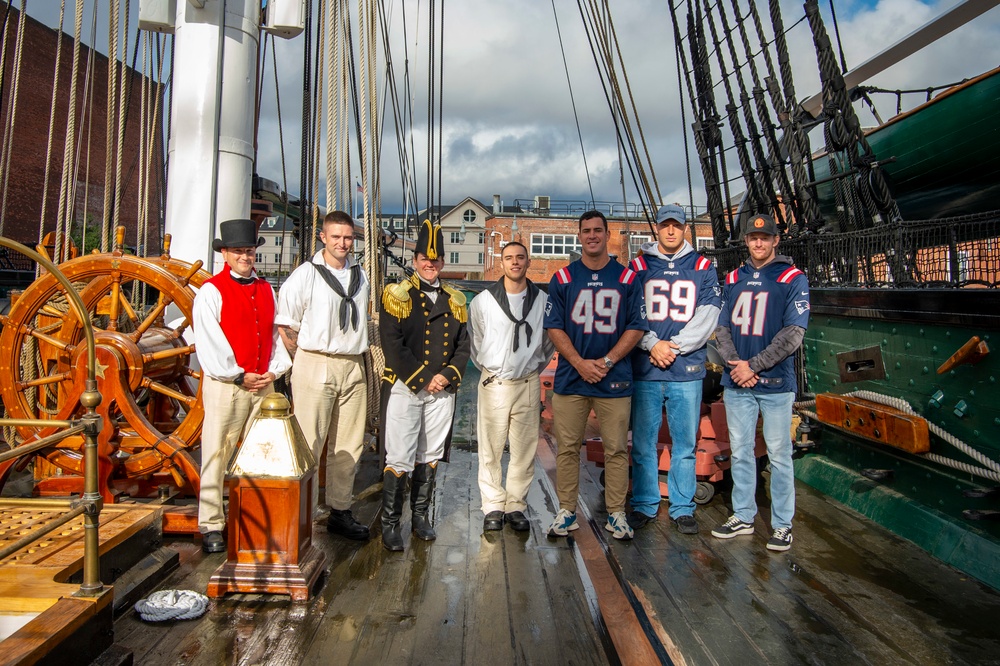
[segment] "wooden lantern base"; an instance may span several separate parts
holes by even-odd
[[[304,601],[310,598],[313,587],[325,569],[327,556],[311,544],[300,562],[295,564],[244,564],[233,562],[226,562],[211,576],[206,593],[208,597],[220,597],[228,593],[252,593],[289,594],[294,601]]]
[[[311,544],[312,526],[311,503],[312,487],[315,482],[315,470],[311,469],[297,479],[273,479],[238,476],[230,478],[228,560],[210,578],[206,594],[210,597],[218,597],[228,593],[255,593],[288,594],[295,600],[305,600],[309,598],[313,586],[325,569],[327,556]]]

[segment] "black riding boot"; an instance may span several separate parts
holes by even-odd
[[[400,522],[405,494],[407,475],[404,473],[398,476],[389,468],[384,471],[383,480],[382,513],[382,541],[385,548],[391,551],[404,551],[404,546],[401,534]]]
[[[436,467],[429,464],[417,464],[411,477],[411,495],[410,500],[412,512],[412,531],[414,535],[423,540],[430,541],[436,539],[436,533],[430,521],[429,511],[434,489]]]

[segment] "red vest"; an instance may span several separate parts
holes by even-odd
[[[222,304],[220,325],[234,353],[236,362],[245,372],[260,374],[266,373],[271,359],[275,310],[273,289],[265,280],[258,278],[250,285],[241,285],[230,276],[230,270],[227,265],[222,271],[207,281],[215,286],[221,294]]]

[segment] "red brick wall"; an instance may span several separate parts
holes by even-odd
[[[6,195],[0,203],[6,210],[4,235],[32,246],[37,242],[45,179],[45,167],[57,43],[55,31],[27,16],[12,149],[12,156]],[[77,141],[84,140],[77,172],[74,220],[82,219],[85,192],[87,197],[87,211],[98,226],[103,218],[105,182],[105,144],[107,108],[107,56],[95,53],[90,78],[93,117],[77,115]],[[126,244],[136,246],[136,225],[139,196],[137,160],[140,143],[141,90],[142,76],[129,69],[132,89],[127,110],[128,118],[124,143],[122,176],[124,195],[121,202],[119,223],[126,227]],[[62,33],[62,48],[44,229],[50,231],[56,229],[72,71],[73,37]],[[149,230],[146,239],[149,254],[158,254],[160,249],[160,219],[159,196],[155,183],[164,181],[154,170],[162,171],[163,149],[158,135],[154,148],[152,185],[148,194]],[[10,9],[10,35],[3,46],[6,52],[6,69],[0,111],[0,125],[7,125],[8,99],[14,87],[13,65],[19,16],[15,9]],[[83,109],[87,48],[82,46],[77,100],[79,109]],[[159,113],[163,117],[162,100]],[[87,131],[89,125],[89,151]]]
[[[514,221],[513,217],[499,216],[486,219],[487,238],[494,238],[492,247],[495,257],[491,267],[488,262],[485,280],[496,280],[501,275],[499,258],[500,248],[499,237],[508,243],[512,238],[522,243],[531,251],[531,235],[540,233],[577,235],[579,227],[578,217],[539,217],[518,215],[517,220],[518,231],[512,235],[511,229]],[[611,235],[608,248],[610,254],[617,256],[620,262],[624,264],[632,258],[628,246],[628,238],[635,235],[655,237],[646,221],[626,220],[612,218],[608,219]],[[568,257],[557,258],[532,255],[528,278],[537,283],[547,283],[555,272],[569,263]],[[699,237],[711,238],[710,224],[689,225],[688,240],[691,240],[690,231],[693,226]],[[493,235],[489,232],[497,232],[499,236]]]

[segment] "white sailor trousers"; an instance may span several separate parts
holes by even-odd
[[[202,383],[202,395],[204,410],[201,444],[201,469],[198,517],[199,530],[203,533],[224,530],[226,521],[223,505],[223,493],[226,470],[246,427],[259,410],[263,398],[273,391],[273,384],[253,393],[228,382],[221,382],[203,374]]]
[[[409,473],[413,471],[415,464],[434,463],[443,458],[446,440],[451,429],[456,403],[455,394],[445,391],[430,395],[425,389],[415,394],[398,379],[392,386],[386,409],[385,432],[386,466],[400,473]]]
[[[295,416],[318,463],[321,459],[323,448],[327,445],[325,501],[336,510],[350,509],[352,504],[355,474],[363,449],[367,403],[367,386],[362,355],[320,354],[299,349],[293,362],[291,381]],[[313,508],[319,504],[319,483],[313,485]]]
[[[538,373],[531,374],[515,380],[494,380],[478,386],[477,425],[479,467],[478,476],[483,512],[501,511],[508,513],[526,510],[525,499],[534,474],[534,460],[539,435],[540,415],[540,389]],[[510,453],[505,486],[502,481],[502,457],[505,445],[509,442]]]

